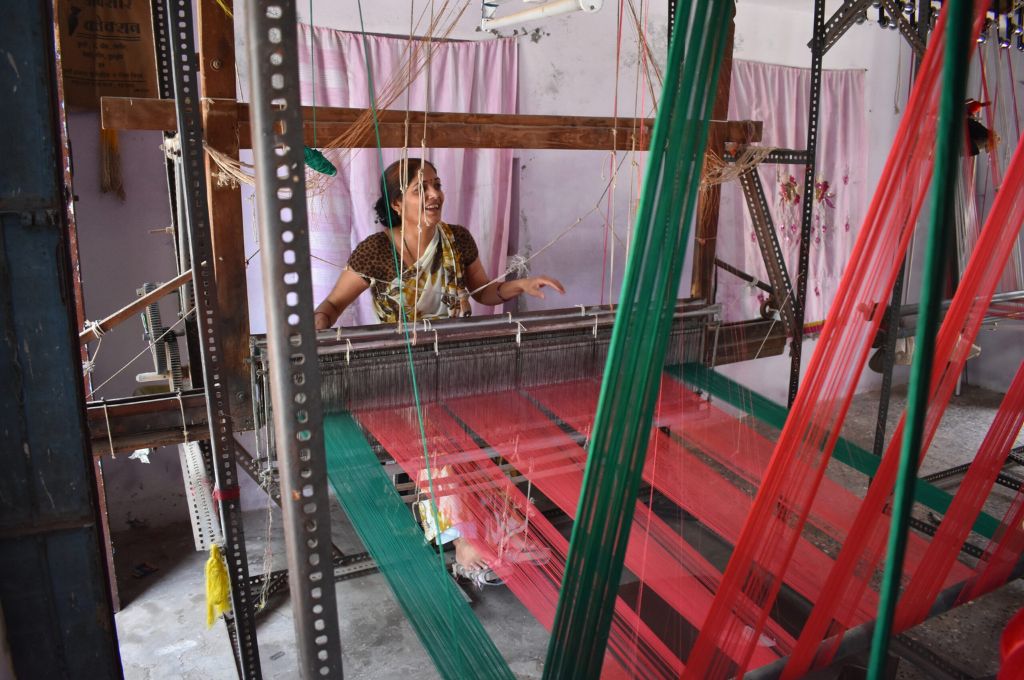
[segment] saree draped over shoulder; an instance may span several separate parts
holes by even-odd
[[[469,293],[464,280],[465,268],[477,259],[476,246],[468,231],[461,227],[440,222],[431,241],[416,262],[405,267],[400,276],[395,274],[395,263],[398,258],[391,237],[386,233],[381,232],[367,239],[357,247],[347,267],[370,283],[374,311],[382,323],[393,323],[399,320],[403,307],[408,320],[412,321],[471,316]]]

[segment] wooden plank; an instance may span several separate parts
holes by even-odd
[[[691,284],[691,296],[711,303],[715,302],[715,288],[714,283],[721,190],[719,184],[704,188],[699,194],[695,230],[693,264]],[[723,119],[728,115],[732,66],[732,57],[735,29],[735,7],[734,5],[727,34],[723,58],[719,74],[716,96],[712,111],[712,118]],[[728,140],[720,136],[710,135],[707,149],[722,158],[725,151],[725,144]]]
[[[194,441],[209,438],[205,395],[199,390],[182,395],[180,403],[176,395],[136,397],[108,403],[102,402],[88,402],[86,411],[90,440],[94,457],[99,458],[111,454],[111,438],[114,454],[137,449],[178,444],[190,440]]]
[[[773,320],[756,319],[742,322],[723,324],[717,331],[713,328],[708,329],[705,346],[706,352],[705,363],[716,366],[772,356],[781,355],[785,348],[787,338],[781,323]]]
[[[167,282],[150,292],[143,295],[109,316],[80,332],[79,338],[80,344],[85,344],[99,337],[98,333],[104,333],[109,331],[131,316],[192,280],[192,270],[190,269]]]
[[[632,119],[597,117],[443,113],[430,113],[427,143],[431,148],[508,148],[586,150],[630,149],[634,134],[638,132],[638,148],[645,149],[653,124],[653,119],[645,119],[634,125]],[[101,103],[102,126],[106,129],[144,129],[175,130],[173,104],[161,100],[104,97]],[[316,138],[321,141],[333,139],[344,133],[366,113],[364,109],[317,107],[316,112]],[[741,143],[755,143],[761,140],[762,124],[758,121],[734,121],[714,120],[711,125],[708,144]],[[405,111],[382,111],[378,119],[383,147],[402,147],[405,139]],[[251,143],[248,106],[224,99],[203,101],[210,110],[235,109],[238,117],[238,140],[241,148],[249,148]],[[365,133],[352,141],[350,148],[371,148],[377,145],[372,128]],[[312,108],[304,107],[306,144],[313,144]],[[412,112],[412,125],[422,125],[423,112]]]
[[[223,364],[226,374],[221,377],[229,395],[230,412],[234,429],[240,431],[252,429],[252,416],[250,375],[246,362],[249,352],[249,319],[242,207],[240,187],[234,183],[218,181],[219,169],[205,153],[207,188],[214,272],[218,291],[217,310]],[[202,92],[211,99],[204,99],[202,108],[205,139],[210,145],[230,157],[237,158],[239,149],[238,126],[238,110],[236,106],[216,106],[217,101],[232,101],[236,96],[234,38],[233,20],[227,11],[233,6],[231,0],[201,0],[198,4],[199,54]]]

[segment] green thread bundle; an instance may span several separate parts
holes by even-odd
[[[338,173],[336,167],[326,158],[322,152],[317,149],[306,146],[304,148],[304,159],[306,165],[315,171],[328,176],[334,176]]]
[[[594,678],[600,675],[648,441],[671,321],[702,169],[710,115],[733,2],[729,0],[691,0],[678,5],[664,89],[656,119],[630,256],[626,270],[603,380],[579,506],[543,678]]]
[[[332,488],[364,545],[373,557],[396,597],[399,604],[442,677],[451,680],[478,678],[514,680],[514,675],[451,578],[439,563],[438,554],[427,545],[423,534],[352,416],[346,413],[325,415],[324,428],[329,480]]]

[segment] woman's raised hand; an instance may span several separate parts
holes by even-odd
[[[556,279],[544,276],[540,276],[519,280],[516,282],[521,287],[522,292],[534,297],[544,299],[545,295],[543,290],[546,286],[553,288],[563,295],[565,292],[564,286]]]

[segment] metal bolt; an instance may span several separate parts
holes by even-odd
[[[210,63],[212,69],[216,70],[220,70],[223,66],[223,61],[218,58],[213,58]]]

